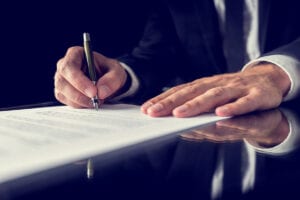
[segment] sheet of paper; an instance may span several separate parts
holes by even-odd
[[[137,143],[176,132],[192,128],[207,123],[223,119],[212,114],[207,114],[191,118],[177,118],[171,117],[153,118],[141,113],[138,106],[123,104],[117,104],[115,105],[103,105],[99,111],[87,109],[75,109],[65,106],[59,106],[7,111],[0,111],[0,183],[26,175],[78,160],[86,158]]]

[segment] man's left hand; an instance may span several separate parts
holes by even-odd
[[[291,83],[287,74],[279,67],[270,63],[265,63],[247,68],[241,72],[227,74],[217,75],[205,78],[201,78],[191,82],[174,87],[144,103],[141,107],[142,112],[153,117],[158,117],[170,115],[177,117],[189,117],[201,114],[202,113],[214,111],[218,116],[230,116],[239,115],[258,110],[263,110],[273,108],[279,106],[290,87]]]

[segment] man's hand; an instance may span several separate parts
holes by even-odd
[[[235,73],[212,76],[212,77],[198,79],[192,82],[184,84],[174,87],[163,93],[149,100],[142,105],[141,111],[153,117],[157,117],[169,115],[173,115],[176,117],[188,117],[215,110],[215,113],[220,116],[231,116],[243,114],[253,111],[268,109],[276,107],[281,103],[284,96],[288,92],[291,83],[286,73],[276,65],[268,63],[264,63],[247,69],[241,72]]]
[[[94,61],[97,73],[99,78],[95,87],[92,82],[85,74],[83,64],[83,47],[70,47],[65,56],[57,62],[57,70],[54,77],[55,89],[55,96],[58,101],[67,105],[77,108],[92,107],[91,98],[98,94],[99,99],[103,101],[107,98],[116,93],[125,83],[127,76],[126,72],[117,60],[111,59],[104,56],[99,53],[94,52]]]

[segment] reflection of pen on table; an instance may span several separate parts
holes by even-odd
[[[97,79],[96,73],[93,56],[91,45],[91,41],[89,33],[83,33],[84,47],[85,57],[88,68],[88,70],[90,78],[94,85],[96,85]],[[95,109],[98,110],[99,108],[99,102],[98,95],[96,95],[96,96],[92,98],[92,102]]]
[[[88,159],[87,162],[87,177],[88,179],[92,179],[94,176],[94,168],[93,164],[92,159]]]

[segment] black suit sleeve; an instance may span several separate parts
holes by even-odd
[[[148,21],[145,27],[144,34],[137,47],[133,49],[130,54],[118,58],[120,61],[125,63],[133,69],[140,81],[140,88],[136,96],[142,101],[160,93],[163,87],[167,85],[175,76],[178,72],[181,61],[180,57],[178,41],[173,23],[172,22],[170,14],[165,6],[161,4],[154,6],[155,8],[149,16]]]

